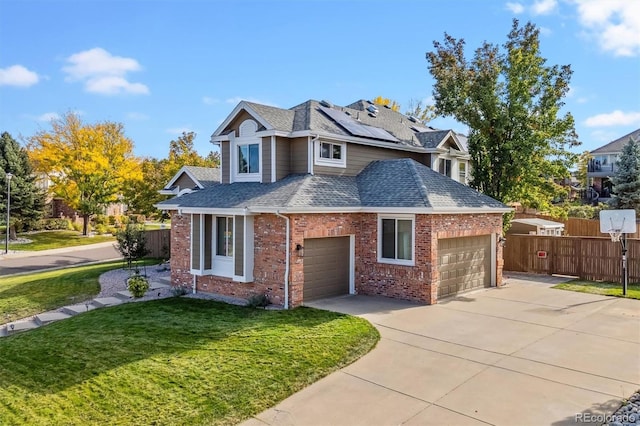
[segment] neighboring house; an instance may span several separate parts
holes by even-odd
[[[220,176],[219,169],[214,168],[191,166],[186,165],[181,168],[159,193],[165,195],[170,195],[179,196],[196,190],[203,189],[212,185],[220,183]]]
[[[325,102],[308,101],[288,110],[242,101],[212,134],[212,142],[221,148],[220,183],[161,202],[156,207],[172,212],[171,268],[173,285],[232,297],[247,298],[255,294],[267,294],[273,303],[293,308],[316,298],[350,294],[382,295],[432,304],[442,297],[474,289],[500,285],[502,274],[502,246],[498,243],[502,230],[502,214],[512,209],[454,180],[467,180],[468,154],[460,136],[451,131],[438,131],[421,126],[414,119],[363,100],[342,108]]]
[[[544,219],[534,218],[525,218],[521,219],[512,219],[511,226],[507,232],[509,234],[529,234],[536,235],[557,236],[561,236],[564,230],[565,224]]]
[[[634,131],[590,152],[593,157],[589,162],[587,170],[587,179],[589,183],[589,187],[586,192],[586,197],[588,201],[592,202],[608,200],[611,196],[613,186],[610,178],[615,174],[617,166],[617,161],[622,152],[623,147],[627,144],[630,138],[637,140],[640,138],[640,128]]]

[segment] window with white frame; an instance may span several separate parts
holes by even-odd
[[[444,175],[448,177],[451,177],[452,160],[451,159],[447,159],[441,158],[439,161],[439,173]]]
[[[461,160],[458,164],[459,172],[459,182],[467,184],[467,163],[462,161]]]
[[[261,138],[257,137],[258,125],[254,120],[248,119],[239,124],[239,136],[230,138],[231,142],[231,155],[232,181],[247,182],[260,182],[262,177],[261,156],[262,145]]]
[[[238,174],[257,174],[260,170],[259,166],[260,162],[260,143],[249,143],[247,144],[238,144],[237,147],[238,150],[237,155],[238,160],[237,169]]]
[[[393,263],[414,266],[414,250],[415,236],[414,227],[415,221],[414,216],[410,215],[404,216],[380,216],[378,227],[378,261],[385,263]]]
[[[229,257],[233,256],[233,217],[216,217],[216,255]]]
[[[316,141],[315,146],[315,164],[333,167],[346,167],[346,143],[342,143],[321,141]]]

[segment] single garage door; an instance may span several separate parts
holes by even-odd
[[[491,286],[491,235],[486,236],[454,238],[438,240],[438,262],[440,281],[438,291],[438,297],[444,297],[458,293]]]
[[[304,301],[310,301],[316,299],[341,295],[349,294],[350,260],[350,237],[335,237],[330,238],[304,239],[304,286],[303,297]]]

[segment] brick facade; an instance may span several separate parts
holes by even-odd
[[[438,263],[437,244],[438,238],[450,238],[500,234],[502,230],[502,214],[434,215],[415,215],[415,266],[408,266],[379,263],[377,259],[377,243],[378,215],[369,213],[343,214],[291,214],[289,297],[290,307],[302,306],[304,283],[304,260],[295,249],[297,244],[304,245],[304,238],[317,238],[355,235],[355,289],[357,294],[378,295],[432,304],[437,302]],[[284,305],[284,277],[286,266],[285,250],[286,246],[286,220],[270,213],[254,216],[254,281],[250,283],[235,282],[230,279],[212,276],[197,276],[197,290],[241,298],[266,293],[274,304]],[[181,216],[174,214],[172,218],[172,248],[171,264],[173,285],[191,288],[194,278],[190,273],[190,215]],[[496,281],[499,287],[502,283],[502,247],[496,243]]]

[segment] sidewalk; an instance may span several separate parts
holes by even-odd
[[[31,257],[39,256],[52,255],[86,250],[98,248],[102,248],[114,246],[115,240],[110,242],[106,242],[77,246],[66,247],[54,249],[35,251],[27,251],[9,250],[9,254],[5,254],[4,248],[0,254],[0,260],[7,259]]]

